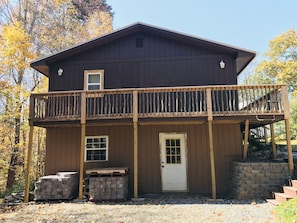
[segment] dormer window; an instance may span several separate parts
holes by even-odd
[[[103,90],[104,88],[104,70],[85,70],[84,75],[85,73],[85,84],[84,89],[87,90]]]

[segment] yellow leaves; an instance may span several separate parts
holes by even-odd
[[[286,32],[282,34],[270,41],[269,48],[270,50],[265,54],[268,58],[272,59],[285,60],[297,59],[297,30],[291,29]]]
[[[297,91],[297,30],[291,29],[270,41],[270,46],[269,50],[265,54],[266,58],[257,66],[255,70],[256,74],[260,73],[272,78],[278,83],[284,83],[288,84],[291,91]]]
[[[113,19],[110,13],[102,11],[96,12],[98,11],[94,11],[89,17],[86,24],[86,29],[88,33],[88,39],[94,38],[106,33],[111,32],[113,28],[112,25],[112,19]]]
[[[35,54],[34,54],[32,49],[32,45],[30,41],[30,37],[25,31],[19,23],[9,24],[11,25],[2,26],[2,32],[0,38],[0,58],[6,69],[11,70],[9,69],[14,69],[18,71],[23,71],[24,69],[29,67],[29,61],[35,58]]]

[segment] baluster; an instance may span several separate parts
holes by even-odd
[[[220,108],[223,113],[224,113],[225,109],[225,105],[228,106],[227,95],[223,95],[226,94],[228,90],[224,88],[223,90],[220,90],[220,94],[219,94],[221,97],[221,103],[220,107],[222,108]],[[228,111],[228,110],[226,107],[227,111]],[[224,97],[225,96],[227,97]]]
[[[111,95],[110,94],[106,95],[108,96],[108,113],[110,116],[111,112],[111,103],[110,98],[111,100]]]
[[[149,114],[149,96],[147,91],[146,93],[144,93],[145,107],[145,114]]]
[[[151,112],[155,113],[156,111],[156,98],[155,97],[156,93],[154,92],[152,93],[153,99],[153,111]]]
[[[160,92],[161,96],[161,112],[164,112],[164,92]]]
[[[196,111],[195,104],[195,92],[193,91],[191,91],[191,112],[195,112]]]
[[[151,99],[151,93],[149,92],[147,93],[148,99],[148,106],[147,110],[148,108],[148,113],[151,113],[151,108],[152,104]]]
[[[174,99],[174,105],[175,103],[174,107],[176,107],[174,109],[175,113],[178,113],[178,107],[179,107],[178,103],[178,99],[179,95],[178,97],[178,91],[175,91],[174,96],[175,94]]]
[[[199,104],[198,99],[198,92],[196,89],[194,93],[195,97],[195,103],[194,101],[195,105],[194,107],[196,112],[200,111],[199,110],[199,107],[198,102]]]
[[[233,105],[233,110],[234,112],[238,110],[238,106],[237,95],[237,91],[239,90],[232,90],[231,94]]]
[[[213,108],[212,108],[214,113],[215,112],[217,111],[216,105],[217,107],[217,104],[215,94],[217,93],[217,89],[216,91],[215,89],[211,91],[212,104]]]
[[[182,101],[183,105],[183,112],[186,112],[186,96],[184,91],[182,92],[183,96],[183,103]]]

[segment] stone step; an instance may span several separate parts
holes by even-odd
[[[274,199],[267,199],[266,201],[271,204],[276,206],[282,203]]]
[[[291,183],[292,183],[292,187],[297,188],[297,180],[292,180]]]
[[[292,187],[288,186],[283,186],[283,190],[285,194],[293,197],[297,197],[297,188]]]
[[[274,194],[275,196],[275,200],[281,203],[284,202],[285,202],[295,197],[282,193],[276,193]]]

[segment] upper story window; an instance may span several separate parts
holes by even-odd
[[[87,90],[103,90],[104,88],[104,70],[85,70],[84,74],[85,76],[85,85],[84,89]]]

